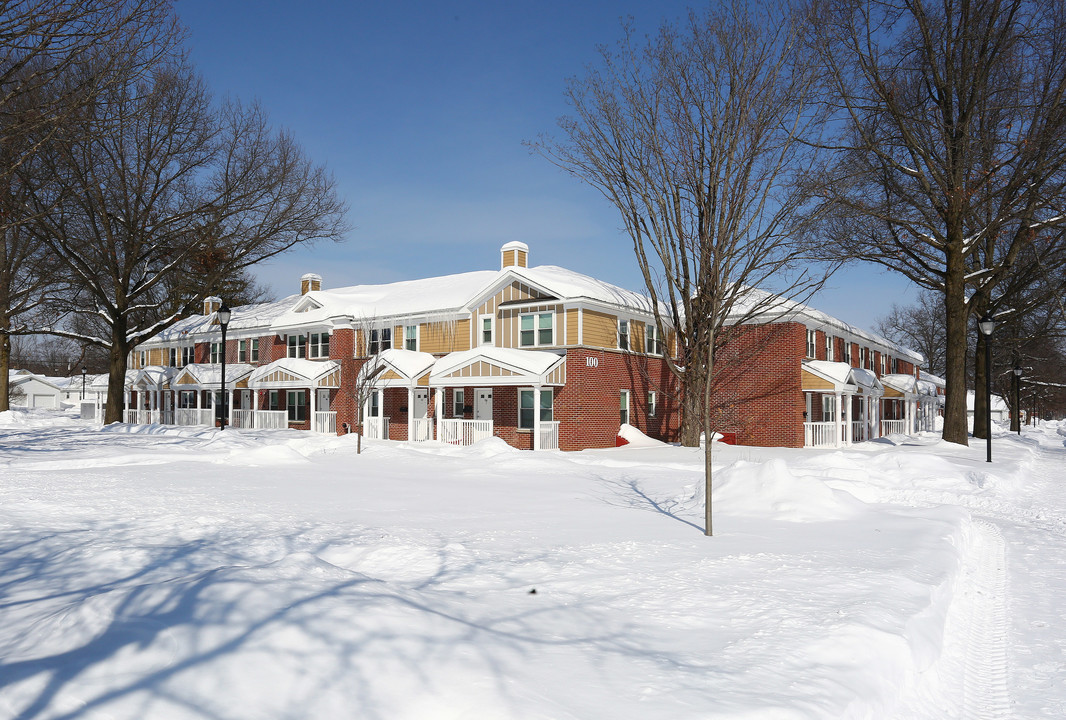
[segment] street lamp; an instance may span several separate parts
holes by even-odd
[[[227,329],[231,316],[231,311],[224,301],[217,311],[217,315],[221,330],[221,395],[222,403],[219,422],[221,431],[225,429],[227,417],[226,416],[226,411],[228,404],[226,394],[225,372],[226,368],[226,337]]]
[[[87,368],[83,366],[81,369],[82,381],[81,400],[85,400],[85,389]]]
[[[992,434],[991,417],[991,389],[992,357],[990,337],[995,327],[995,323],[990,314],[986,314],[978,323],[979,330],[985,337],[986,369],[985,374],[986,412],[987,430],[986,444],[987,452],[987,462],[992,463],[992,449],[991,438]]]
[[[1021,410],[1020,403],[1020,379],[1024,369],[1021,366],[1016,364],[1013,369],[1012,383],[1012,387],[1014,399],[1014,415],[1012,422],[1017,433],[1021,435],[1021,421],[1020,414]]]

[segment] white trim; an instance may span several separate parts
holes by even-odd
[[[518,314],[517,338],[518,342],[516,349],[546,347],[553,347],[557,345],[556,338],[557,323],[556,318],[557,314],[555,310],[548,310],[544,311],[537,311]],[[526,317],[530,317],[534,318],[533,326],[533,344],[529,345],[522,344],[522,319]],[[540,333],[544,329],[540,327],[540,316],[548,315],[552,318],[551,329],[551,343],[540,343]]]
[[[477,315],[477,325],[475,329],[475,347],[482,346],[495,346],[496,342],[496,317],[492,314],[486,313]],[[483,338],[484,319],[490,320],[490,328],[489,326],[490,337],[489,342],[485,342]]]

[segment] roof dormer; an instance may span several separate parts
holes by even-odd
[[[529,249],[527,245],[519,241],[511,241],[501,247],[501,269],[512,267],[520,267],[524,268],[528,267],[528,253]]]

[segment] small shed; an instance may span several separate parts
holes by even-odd
[[[11,404],[32,408],[59,409],[61,405],[62,389],[48,379],[25,370],[11,370],[9,374],[9,400]]]

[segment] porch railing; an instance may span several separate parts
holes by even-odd
[[[254,411],[249,409],[235,409],[232,411],[231,428],[249,429],[254,427]]]
[[[389,439],[389,417],[368,417],[363,420],[364,432],[364,436],[368,439],[376,439],[385,440]]]
[[[901,434],[905,432],[905,420],[901,419],[897,420],[881,420],[881,432],[882,436],[885,436],[893,434]]]
[[[415,418],[411,427],[410,437],[410,441],[415,442],[425,442],[433,439],[434,429],[434,420],[431,418]]]
[[[852,421],[852,442],[858,442],[866,440],[866,423],[863,421]]]
[[[125,422],[132,424],[157,424],[161,422],[161,410],[135,409],[126,409],[125,414]]]
[[[539,449],[544,450],[555,450],[559,449],[559,421],[543,422],[540,423],[539,436]]]
[[[254,415],[253,426],[258,429],[284,429],[288,427],[288,420],[287,411],[255,410]]]
[[[493,422],[489,420],[477,420],[443,419],[440,426],[440,440],[445,443],[462,446],[467,446],[493,435]]]
[[[210,408],[176,408],[174,411],[174,423],[181,426],[210,425],[214,425],[214,411]]]
[[[804,422],[805,442],[805,447],[836,447],[836,430],[837,424],[833,421],[827,422]]]
[[[315,411],[313,419],[313,430],[318,433],[325,434],[336,434],[337,428],[336,418],[337,414],[335,411]]]

